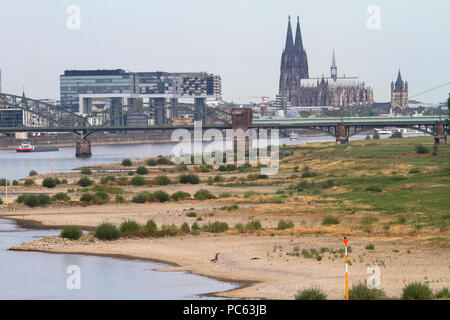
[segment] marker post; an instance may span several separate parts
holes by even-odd
[[[345,300],[349,300],[348,285],[348,271],[347,254],[347,249],[348,239],[345,237],[344,236],[343,243],[344,241],[345,259]]]

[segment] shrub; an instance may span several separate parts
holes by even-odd
[[[425,154],[429,153],[429,149],[421,144],[419,144],[415,146],[415,150],[417,154]]]
[[[83,168],[81,171],[82,174],[91,175],[92,173],[92,171],[88,168]]]
[[[164,191],[160,190],[158,190],[153,193],[154,198],[160,202],[165,202],[170,200],[170,197],[168,193]]]
[[[146,226],[147,232],[152,233],[154,233],[158,231],[158,229],[156,223],[152,220],[148,220],[146,224]]]
[[[448,288],[442,288],[441,290],[437,292],[434,296],[436,299],[449,299],[450,297],[450,292]]]
[[[175,169],[177,170],[175,171],[186,171],[188,170],[188,166],[187,168],[186,164],[182,163],[180,164],[178,164]]]
[[[108,184],[110,182],[115,182],[116,179],[115,176],[110,176],[112,175],[104,177],[103,176],[100,180],[100,183],[106,185],[104,184]]]
[[[294,223],[292,221],[288,221],[280,220],[278,224],[278,227],[276,227],[280,230],[291,228],[295,227],[294,226]]]
[[[93,181],[86,177],[83,177],[78,180],[77,184],[83,187],[87,187],[92,185],[93,183]]]
[[[54,180],[56,179],[50,178],[45,178],[42,183],[43,187],[50,188],[55,188],[57,185],[56,181]]]
[[[220,165],[218,168],[219,171],[223,172],[227,171],[227,166],[225,165]]]
[[[366,251],[367,250],[374,250],[375,248],[374,244],[371,243],[365,246]]]
[[[216,199],[216,197],[207,190],[205,189],[200,189],[195,193],[194,198],[197,200]]]
[[[124,203],[125,201],[124,197],[120,195],[116,195],[115,198],[115,202],[118,203]]]
[[[221,175],[216,175],[214,178],[214,182],[223,182],[225,180],[223,176]]]
[[[156,161],[158,165],[171,165],[173,164],[171,160],[165,157],[160,157],[162,156],[158,157]]]
[[[234,164],[228,164],[226,167],[226,171],[235,171],[237,170],[237,166]]]
[[[24,183],[24,186],[30,186],[34,185],[34,180],[28,179],[26,179]]]
[[[67,226],[61,231],[60,236],[60,237],[65,238],[72,240],[77,240],[81,238],[82,234],[83,234],[81,229],[77,227],[71,226]]]
[[[224,222],[215,221],[215,222],[211,224],[211,223],[208,224],[207,229],[208,232],[218,233],[223,232],[228,230],[229,228],[228,224]]]
[[[166,175],[158,175],[155,179],[155,184],[160,185],[166,185],[170,184],[171,181],[170,180]]]
[[[120,232],[136,232],[140,230],[140,226],[136,221],[132,220],[126,220],[122,222],[120,226]]]
[[[429,300],[433,298],[433,295],[431,290],[427,284],[423,284],[419,282],[414,282],[405,286],[402,291],[402,296],[400,297],[404,300]]]
[[[132,176],[136,173],[133,171],[128,171],[128,173],[126,173],[130,176]]]
[[[171,197],[172,200],[177,201],[183,200],[187,198],[191,197],[191,194],[186,192],[180,191],[173,193]]]
[[[140,175],[145,175],[149,173],[148,169],[147,168],[143,166],[139,166],[136,170],[136,173]]]
[[[200,179],[199,179],[198,175],[194,174],[190,173],[192,174],[186,174],[182,175],[179,177],[180,183],[184,184],[188,184],[188,183],[192,184],[196,184],[200,183]]]
[[[148,196],[146,192],[142,192],[137,194],[132,198],[132,202],[137,203],[144,203],[148,201]]]
[[[93,191],[102,191],[113,194],[122,194],[123,192],[123,188],[118,187],[114,186],[96,185],[98,186],[93,187]]]
[[[380,136],[378,132],[375,132],[373,135],[373,139],[380,139]]]
[[[7,180],[3,178],[1,179],[0,180],[0,186],[4,186],[8,185],[9,187],[10,183],[8,180]]]
[[[116,226],[113,225],[109,223],[104,223],[102,224],[96,228],[95,235],[98,239],[107,241],[111,240],[115,240],[119,238],[120,234],[119,231]]]
[[[307,178],[317,176],[317,173],[315,172],[313,172],[309,170],[306,171],[305,171],[301,174],[301,178]]]
[[[326,294],[319,289],[314,287],[312,287],[307,289],[301,290],[299,290],[295,296],[296,301],[297,300],[326,300]]]
[[[68,183],[67,179],[62,179],[61,182],[61,184],[68,184]]]
[[[126,158],[127,159],[123,159],[121,163],[123,166],[127,166],[128,167],[132,166],[132,161],[130,159]]]
[[[69,201],[71,200],[69,196],[65,193],[63,192],[59,192],[61,193],[58,193],[52,196],[51,200],[54,201],[62,201],[64,202]]]
[[[3,199],[0,198],[0,205],[3,204]]]
[[[154,159],[150,159],[147,161],[147,165],[152,166],[156,166],[157,164],[156,160]]]
[[[90,193],[85,193],[80,197],[80,201],[86,203],[90,203],[94,201],[94,195]]]
[[[246,232],[245,231],[245,226],[241,223],[237,223],[239,224],[235,224],[234,229],[235,229],[240,233]]]
[[[339,224],[339,219],[335,217],[331,216],[326,216],[328,217],[325,217],[322,223],[322,225],[335,225]]]
[[[371,138],[369,134],[367,136],[366,134],[365,140],[370,140]]]
[[[108,201],[110,198],[108,194],[104,191],[97,191],[94,195],[94,201],[97,203],[102,203]]]
[[[37,171],[33,170],[32,169],[29,173],[29,176],[33,176],[37,175]]]
[[[369,186],[365,188],[365,191],[380,192],[382,192],[382,188],[378,186]]]
[[[17,197],[15,200],[15,202],[20,203],[24,203],[24,200],[27,195],[23,194],[18,196]]]
[[[254,231],[262,229],[262,226],[259,220],[251,220],[245,227],[245,229],[248,231]]]
[[[418,168],[411,168],[409,171],[410,174],[413,174],[420,173],[420,169]]]
[[[229,211],[238,210],[239,208],[240,207],[236,204],[228,206],[224,206],[219,209],[221,210],[225,210]]]
[[[18,186],[19,184],[20,183],[16,180],[13,180],[12,185],[14,186]]]
[[[364,283],[359,283],[356,285],[352,285],[351,289],[349,291],[349,299],[352,300],[381,300],[386,298],[386,296],[383,290],[381,289],[374,289],[376,288],[371,289],[367,287]]]
[[[401,138],[403,137],[401,132],[399,131],[393,133],[392,134],[390,137],[391,138]]]
[[[197,213],[195,212],[190,212],[185,215],[188,217],[197,217]]]
[[[182,227],[180,227],[183,232],[188,233],[190,232],[190,228],[188,224],[185,222],[180,226]]]
[[[22,195],[17,197],[16,202],[21,203],[23,203],[29,207],[44,206],[51,203],[51,201],[50,196],[41,194],[37,195],[33,195],[29,194],[31,195]]]
[[[144,177],[140,176],[136,176],[131,179],[131,183],[136,186],[142,186],[146,184],[146,181]]]

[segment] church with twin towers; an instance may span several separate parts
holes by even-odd
[[[281,61],[279,89],[279,94],[292,106],[332,106],[336,107],[353,106],[370,106],[373,102],[373,92],[371,88],[366,86],[364,82],[355,77],[338,76],[337,66],[335,57],[334,48],[332,54],[330,71],[330,75],[313,78],[309,77],[308,57],[303,42],[300,27],[300,20],[297,16],[296,32],[294,41],[290,18],[289,16],[285,47],[282,54]]]

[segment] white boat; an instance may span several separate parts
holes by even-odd
[[[375,128],[374,131],[381,135],[386,134],[386,135],[394,133],[393,132],[392,130],[384,129]]]
[[[297,133],[293,132],[291,132],[289,136],[291,140],[296,140],[300,138],[300,137]]]

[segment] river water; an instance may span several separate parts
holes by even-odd
[[[237,288],[236,284],[227,283],[183,272],[158,272],[152,270],[166,265],[145,261],[81,255],[9,251],[8,248],[20,243],[58,234],[59,230],[31,230],[20,228],[12,221],[0,219],[0,299],[184,299],[207,298],[203,294]],[[0,150],[0,178],[7,173],[10,180],[26,177],[31,169],[41,173],[50,173],[53,165],[53,172],[68,172],[77,167],[88,165],[120,162],[124,158],[145,158],[171,154],[175,144],[167,143],[155,143],[150,146],[146,144],[92,146],[93,157],[86,159],[76,159],[74,147],[62,147],[58,152],[30,153],[18,153],[13,150]],[[68,275],[67,268],[71,265],[79,266],[81,273],[81,290],[69,290],[66,285]],[[320,136],[318,137],[302,137],[298,140],[280,139],[280,144],[299,144],[315,142],[336,141],[330,136]],[[365,139],[364,135],[356,135],[351,140]]]

